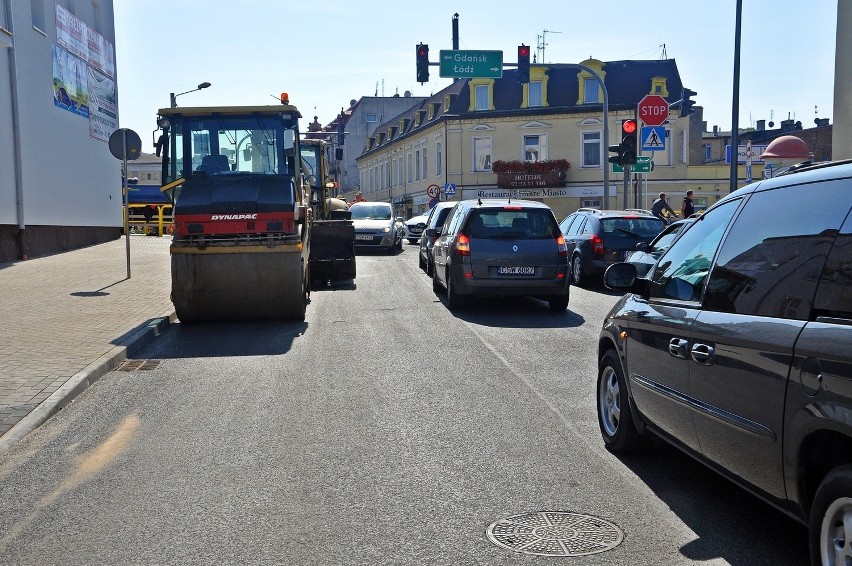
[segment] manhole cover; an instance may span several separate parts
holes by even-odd
[[[490,540],[499,546],[517,552],[542,556],[584,556],[603,552],[613,549],[623,541],[624,534],[617,526],[600,518],[576,513],[544,511],[527,513],[499,520],[488,527],[487,535]]]
[[[124,360],[119,366],[115,368],[115,371],[125,371],[129,372],[138,371],[146,371],[158,368],[162,362],[161,360]]]

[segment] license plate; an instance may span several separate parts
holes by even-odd
[[[535,272],[535,268],[530,266],[500,266],[497,273],[507,275],[534,275]]]
[[[629,260],[633,253],[633,251],[625,251],[624,254],[624,258],[623,258],[625,262]]]
[[[373,239],[373,235],[371,234],[355,234],[355,239],[358,240],[371,240]]]

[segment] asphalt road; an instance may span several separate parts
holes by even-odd
[[[417,266],[416,245],[396,255],[359,255],[356,284],[313,291],[305,323],[176,324],[136,356],[154,369],[110,373],[0,460],[0,564],[527,564],[546,559],[495,546],[485,534],[490,524],[520,514],[555,511],[602,518],[624,532],[623,542],[606,552],[561,560],[573,564],[665,565],[670,564],[797,565],[807,563],[805,529],[675,450],[659,446],[646,455],[618,459],[603,448],[595,416],[596,338],[604,315],[618,297],[602,288],[573,288],[568,312],[553,315],[543,302],[525,298],[478,301],[460,313],[450,313]]]

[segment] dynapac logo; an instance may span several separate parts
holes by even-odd
[[[256,220],[258,214],[225,214],[221,215],[211,215],[211,221],[222,220]]]

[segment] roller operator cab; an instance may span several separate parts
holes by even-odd
[[[161,133],[154,146],[163,158],[163,190],[174,203],[175,234],[171,247],[172,287],[171,297],[181,322],[216,320],[304,319],[309,290],[310,217],[305,202],[299,145],[298,110],[288,104],[269,106],[168,108],[159,110],[158,126]]]

